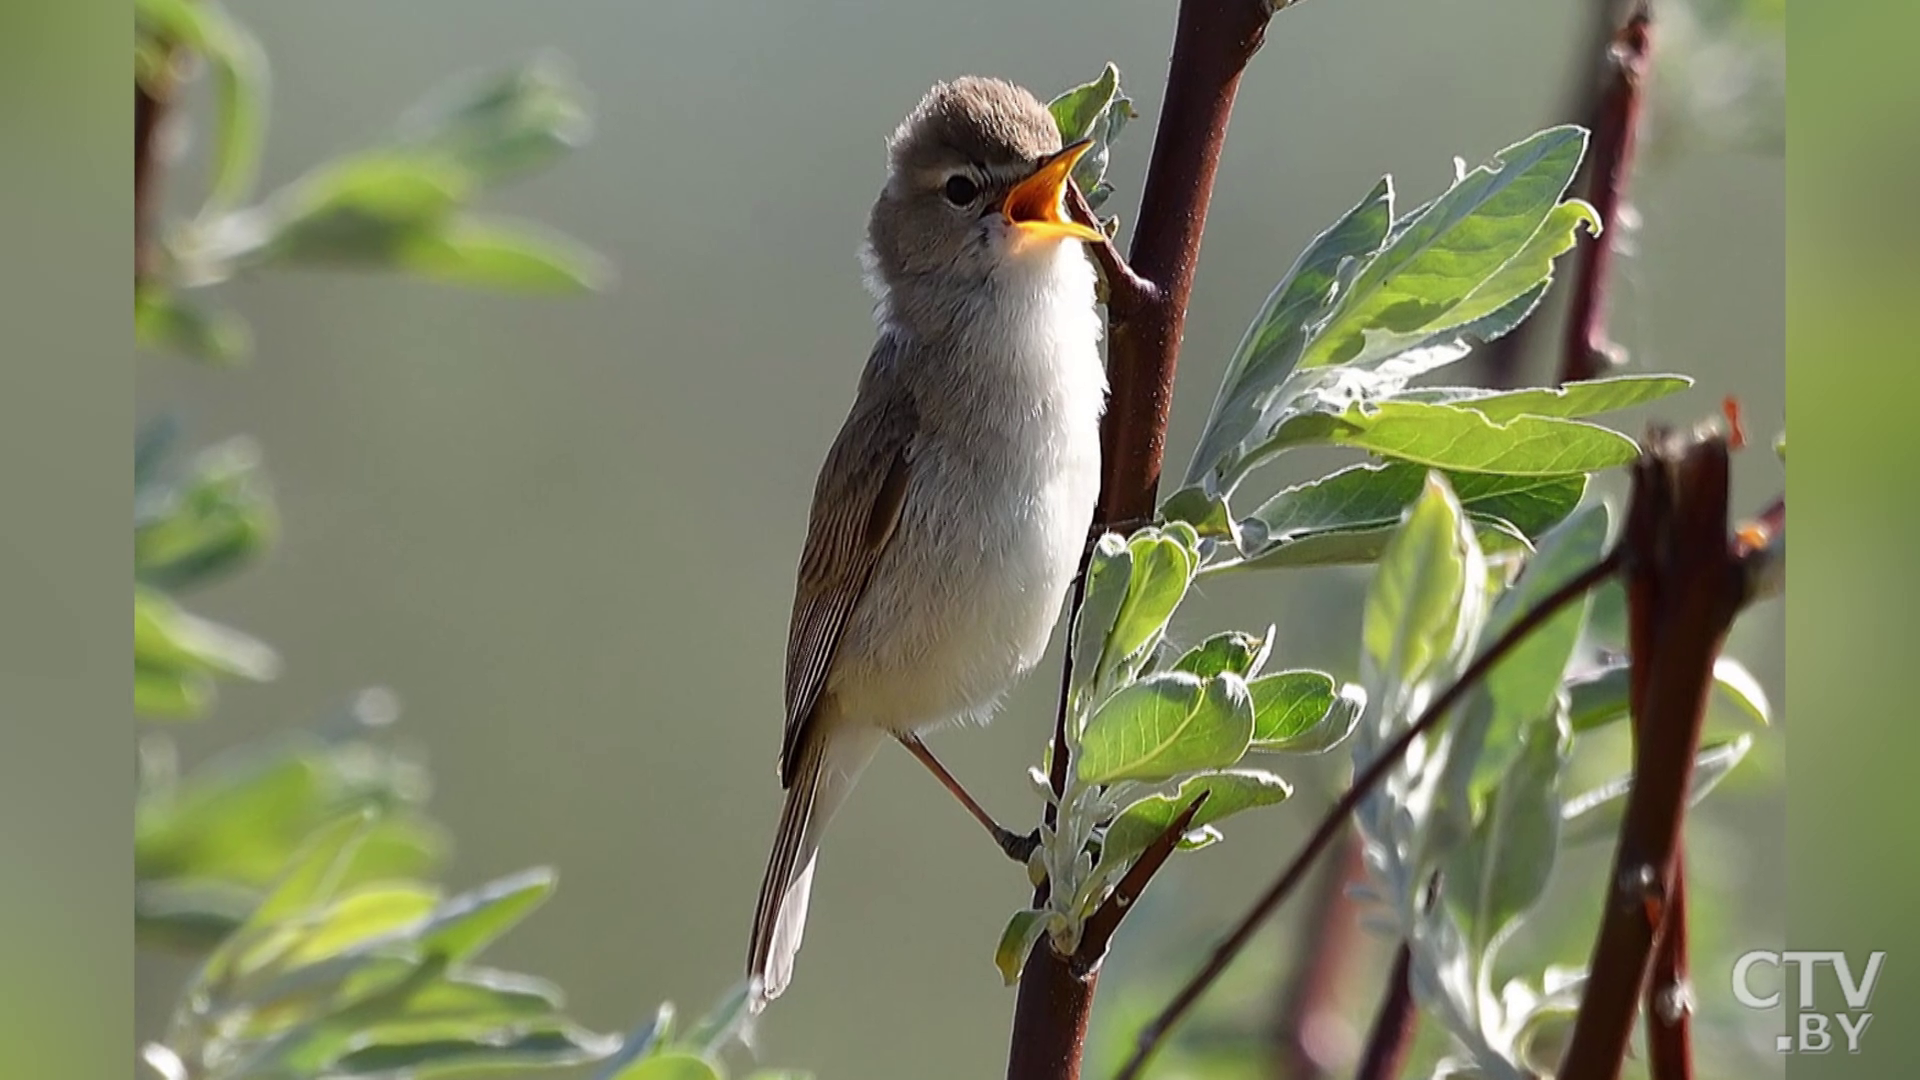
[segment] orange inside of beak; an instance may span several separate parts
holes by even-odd
[[[1065,211],[1064,198],[1074,164],[1093,146],[1089,138],[1069,146],[1045,161],[1035,172],[1012,189],[1003,202],[1002,213],[1008,223],[1027,236],[1100,241],[1106,237],[1097,230],[1070,220]]]

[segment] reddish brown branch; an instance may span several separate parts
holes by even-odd
[[[1127,268],[1108,244],[1094,252],[1109,280],[1108,376],[1111,389],[1102,431],[1103,481],[1095,518],[1096,526],[1150,517],[1155,507],[1179,345],[1219,159],[1240,77],[1262,42],[1268,21],[1281,4],[1273,0],[1182,0],[1166,86]],[[1015,1012],[1008,1080],[1072,1080],[1078,1076],[1082,1045],[1101,954],[1093,952],[1094,936],[1086,933],[1074,957],[1062,957],[1045,939],[1035,947],[1024,968]],[[1063,691],[1052,751],[1050,781],[1057,800],[1065,790],[1067,756],[1065,691],[1072,675],[1063,674]],[[1101,919],[1112,906],[1115,926],[1126,910],[1111,897],[1094,918]],[[1083,596],[1083,583],[1075,589],[1075,610]]]
[[[1689,1080],[1693,1077],[1691,1043],[1692,1000],[1688,975],[1688,948],[1684,844],[1675,854],[1673,883],[1659,934],[1659,941],[1645,997],[1649,1075],[1652,1080]]]
[[[1122,919],[1138,900],[1153,877],[1172,854],[1210,794],[1203,790],[1141,855],[1118,883],[1108,899],[1084,925],[1081,944],[1072,959],[1075,974],[1089,977],[1105,954]]]
[[[1541,600],[1480,654],[1451,685],[1441,692],[1409,727],[1383,748],[1323,816],[1297,856],[1214,950],[1203,966],[1141,1032],[1133,1055],[1118,1075],[1120,1080],[1138,1078],[1151,1054],[1239,953],[1263,923],[1297,887],[1320,854],[1336,839],[1361,801],[1393,770],[1414,742],[1433,728],[1487,671],[1544,622],[1616,572],[1621,562],[1618,548]]]
[[[1610,71],[1595,119],[1586,193],[1604,226],[1605,233],[1582,241],[1568,316],[1560,383],[1598,377],[1622,361],[1621,349],[1611,341],[1606,328],[1612,254],[1618,244],[1621,216],[1642,109],[1643,87],[1650,60],[1651,40],[1649,6],[1642,0],[1635,7],[1609,48]]]
[[[1101,522],[1149,516],[1154,512],[1179,347],[1218,164],[1241,75],[1261,44],[1275,5],[1271,0],[1182,0],[1167,84],[1130,252],[1133,271],[1156,287],[1152,299],[1132,312],[1115,312],[1109,343],[1110,396],[1103,433],[1103,486],[1098,512]]]
[[[1361,845],[1349,833],[1341,843],[1342,850],[1324,870],[1320,890],[1296,940],[1301,951],[1283,995],[1273,1034],[1273,1076],[1281,1080],[1325,1080],[1330,1077],[1351,1037],[1340,1001],[1342,985],[1358,948],[1360,925],[1349,889],[1363,880],[1366,870]]]
[[[1747,575],[1728,524],[1729,451],[1723,436],[1680,437],[1655,429],[1634,469],[1634,487],[1622,544],[1626,555],[1635,771],[1608,886],[1609,896],[1593,952],[1588,985],[1560,1073],[1561,1080],[1612,1080],[1620,1073],[1660,925],[1678,925],[1675,915],[1677,852],[1715,659],[1735,615],[1747,599]]]
[[[1397,951],[1395,961],[1355,1080],[1395,1080],[1402,1070],[1411,1047],[1417,1016],[1411,985],[1411,949],[1403,943]]]

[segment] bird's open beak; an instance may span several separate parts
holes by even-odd
[[[1003,203],[1002,212],[1007,222],[1027,237],[1069,238],[1098,242],[1106,237],[1099,231],[1071,220],[1065,211],[1064,198],[1074,164],[1092,147],[1092,139],[1086,139],[1067,147],[1044,162],[1034,174],[1022,181],[1009,192]]]

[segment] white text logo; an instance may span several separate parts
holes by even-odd
[[[1840,951],[1775,951],[1757,950],[1740,955],[1732,971],[1732,987],[1735,999],[1748,1008],[1764,1010],[1780,1006],[1787,981],[1784,968],[1798,968],[1796,1008],[1791,1014],[1790,1030],[1776,1038],[1776,1048],[1783,1053],[1824,1053],[1841,1046],[1848,1053],[1860,1053],[1861,1037],[1874,1017],[1868,1007],[1886,955],[1883,950],[1870,953],[1862,970],[1857,971],[1847,956]],[[1822,1011],[1819,1007],[1820,996],[1816,990],[1816,974],[1822,966],[1832,969],[1846,1007],[1845,1011]],[[1782,988],[1763,993],[1754,989],[1756,970],[1771,968]]]

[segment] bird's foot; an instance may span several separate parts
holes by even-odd
[[[1038,849],[1040,842],[1040,830],[1036,829],[1025,835],[1015,833],[1001,826],[996,832],[996,839],[1002,851],[1012,860],[1023,865],[1028,864],[1034,852]]]

